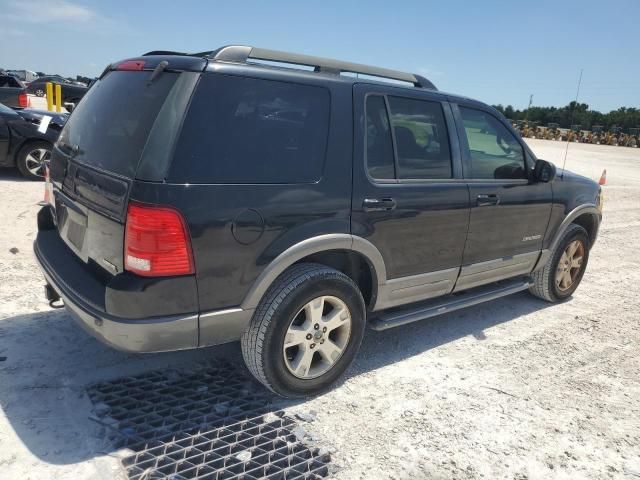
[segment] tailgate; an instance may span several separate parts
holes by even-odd
[[[55,219],[60,236],[73,252],[85,262],[93,261],[112,275],[123,271],[123,256],[124,224],[130,181],[105,172],[99,172],[85,166],[81,166],[67,160],[61,160],[55,152],[52,160],[50,177],[53,184],[53,202],[55,210]]]
[[[112,275],[123,271],[124,226],[130,190],[142,158],[151,157],[146,169],[158,169],[156,180],[163,180],[165,170],[161,168],[160,157],[168,157],[171,150],[170,132],[177,129],[182,103],[174,101],[178,93],[186,91],[187,101],[198,77],[198,73],[166,71],[151,79],[152,71],[110,71],[97,81],[74,110],[65,125],[53,150],[50,169],[56,223],[60,236],[75,254],[86,263],[94,262]],[[151,149],[148,144],[159,144],[162,148]],[[157,136],[161,141],[150,141]]]

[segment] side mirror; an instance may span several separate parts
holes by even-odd
[[[554,164],[550,162],[544,160],[538,159],[535,164],[533,172],[533,176],[535,181],[545,183],[551,182],[555,178],[556,174],[556,168]]]

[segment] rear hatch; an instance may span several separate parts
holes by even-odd
[[[119,63],[107,70],[90,89],[68,120],[53,151],[50,167],[53,206],[59,234],[72,251],[85,262],[93,262],[112,275],[123,271],[123,252],[124,226],[131,187],[137,178],[158,182],[163,180],[186,107],[199,76],[206,64],[205,59],[189,57],[143,57]]]

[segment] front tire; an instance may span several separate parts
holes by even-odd
[[[572,295],[579,285],[584,274],[588,261],[590,244],[588,234],[584,228],[576,224],[571,224],[552,253],[550,259],[545,266],[533,274],[534,285],[528,290],[535,296],[553,303],[564,300]]]
[[[358,287],[349,277],[334,269],[319,264],[305,263],[290,267],[277,279],[264,296],[255,312],[249,328],[243,335],[241,341],[243,357],[248,368],[257,379],[273,392],[286,397],[301,397],[318,394],[331,386],[344,372],[353,361],[361,343],[365,328],[366,316],[364,301]]]

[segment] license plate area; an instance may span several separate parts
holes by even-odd
[[[86,241],[88,221],[87,213],[85,208],[77,204],[60,192],[56,192],[55,198],[56,214],[59,235],[72,251],[84,261],[88,262],[88,255]]]

